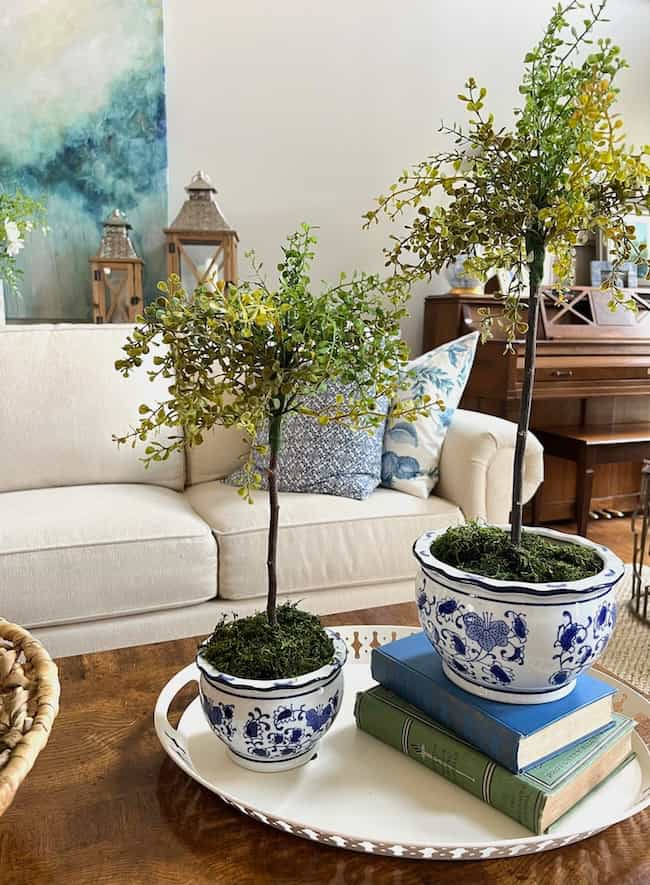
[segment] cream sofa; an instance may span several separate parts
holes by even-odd
[[[58,656],[208,632],[223,611],[247,613],[262,606],[265,592],[266,495],[259,492],[253,507],[242,502],[235,489],[220,481],[239,461],[245,446],[237,431],[214,431],[201,447],[143,469],[141,448],[117,447],[110,438],[136,422],[138,405],[165,397],[164,382],[149,383],[144,369],[126,381],[112,368],[128,329],[123,326],[5,326],[0,333],[0,616],[27,626]],[[507,522],[515,429],[511,422],[458,410],[443,447],[440,484],[427,501],[380,487],[366,502],[308,494],[281,494],[280,585],[285,595],[322,614],[412,599],[414,569],[412,542],[422,531],[478,517],[497,523]],[[531,496],[542,479],[542,449],[531,435],[526,455],[525,494]]]

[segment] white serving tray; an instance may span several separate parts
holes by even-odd
[[[345,668],[345,694],[339,717],[319,745],[318,757],[299,769],[276,773],[257,773],[245,770],[230,761],[221,742],[211,731],[196,697],[185,710],[175,730],[166,716],[171,702],[183,686],[199,677],[194,663],[177,673],[162,690],[156,705],[154,717],[156,732],[166,752],[187,774],[241,812],[278,829],[309,840],[361,852],[407,858],[459,860],[491,858],[545,851],[580,841],[650,806],[650,750],[636,733],[632,741],[637,758],[564,817],[551,834],[535,836],[514,821],[400,753],[358,730],[353,719],[355,693],[372,685],[368,659],[372,648],[415,632],[415,628],[384,626],[348,626],[335,628],[349,645],[350,653]],[[650,718],[650,701],[613,678],[599,672],[599,677],[617,688],[616,709],[640,721]]]

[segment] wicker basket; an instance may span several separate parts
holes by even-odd
[[[47,743],[58,708],[60,689],[56,666],[43,646],[21,627],[0,619],[0,816],[9,807],[19,786],[31,769],[39,753]]]

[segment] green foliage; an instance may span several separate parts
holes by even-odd
[[[407,347],[400,337],[400,321],[406,314],[407,286],[395,276],[384,282],[377,275],[355,274],[348,279],[342,274],[338,284],[313,292],[309,274],[315,241],[312,228],[306,225],[288,238],[280,265],[278,288],[270,289],[252,252],[251,258],[254,280],[237,285],[209,282],[198,287],[190,300],[176,276],[159,285],[162,296],[146,309],[124,347],[126,358],[116,361],[116,368],[125,376],[142,365],[144,356],[153,355],[148,377],[169,379],[168,396],[163,402],[139,405],[140,422],[116,442],[134,445],[147,439],[144,464],[167,459],[171,452],[202,443],[205,432],[216,426],[239,429],[252,441],[245,469],[247,482],[238,493],[252,504],[251,490],[260,486],[262,477],[255,469],[255,456],[270,451],[268,475],[270,514],[267,561],[268,585],[266,622],[271,629],[276,629],[278,503],[277,499],[277,456],[282,444],[282,427],[285,416],[293,411],[311,415],[323,424],[334,421],[370,431],[386,419],[375,403],[383,395],[391,402],[400,388],[410,381]],[[352,392],[347,399],[340,397],[326,410],[316,415],[308,407],[308,398],[333,378],[349,386]],[[390,414],[409,420],[439,405],[426,397],[400,402]],[[268,423],[268,447],[254,444],[256,433]],[[156,437],[163,426],[183,431],[163,441]]]
[[[594,550],[571,543],[559,543],[524,530],[521,543],[518,547],[512,543],[509,532],[495,527],[479,525],[475,521],[463,525],[450,528],[433,542],[431,551],[435,557],[447,564],[478,575],[501,580],[535,582],[575,581],[596,575],[603,567],[602,560]]]
[[[593,40],[593,30],[604,18],[605,0],[588,5],[573,0],[556,6],[541,41],[524,57],[524,73],[519,89],[524,105],[516,109],[514,127],[498,126],[485,108],[487,90],[470,77],[459,97],[469,116],[468,126],[442,127],[454,140],[454,146],[404,171],[387,195],[378,197],[378,207],[365,214],[367,224],[377,221],[380,213],[394,219],[405,211],[416,212],[405,232],[386,250],[387,262],[401,279],[408,281],[437,272],[458,255],[469,254],[465,271],[482,276],[495,267],[513,269],[516,274],[505,300],[503,324],[510,342],[527,331],[520,318],[520,299],[527,279],[535,289],[539,283],[546,249],[556,256],[555,269],[561,288],[571,284],[574,248],[584,233],[599,230],[612,244],[613,272],[604,286],[610,290],[612,308],[627,298],[614,282],[621,262],[645,260],[633,246],[633,230],[625,225],[624,216],[649,210],[650,145],[637,150],[626,148],[622,118],[613,110],[618,92],[614,84],[618,73],[627,65],[609,38]],[[488,337],[495,318],[489,308],[484,311],[484,337]],[[441,204],[429,201],[438,194]]]
[[[560,291],[571,285],[575,246],[586,233],[599,230],[611,243],[612,273],[603,286],[609,291],[612,310],[622,303],[634,310],[635,303],[615,284],[623,261],[643,261],[633,242],[634,229],[625,225],[625,216],[650,210],[650,145],[637,150],[626,147],[621,118],[615,113],[616,77],[626,64],[609,38],[593,40],[593,31],[603,19],[607,0],[589,3],[572,0],[556,5],[540,42],[525,57],[521,85],[522,106],[516,109],[514,126],[498,126],[485,108],[487,90],[470,77],[459,97],[469,117],[467,126],[442,127],[455,141],[450,150],[431,156],[403,174],[365,217],[368,225],[385,215],[392,220],[408,211],[406,233],[393,237],[393,245],[385,250],[387,264],[404,283],[439,272],[458,255],[467,255],[464,272],[481,278],[499,267],[513,271],[513,279],[497,314],[489,306],[481,309],[483,339],[490,337],[495,322],[504,328],[508,348],[525,334],[526,344],[519,419],[513,471],[511,538],[517,546],[521,539],[524,450],[530,418],[535,368],[536,328],[545,255],[553,253]],[[529,289],[527,302],[529,325],[522,319],[521,306],[526,283]]]
[[[45,232],[45,205],[29,197],[19,190],[11,194],[0,190],[0,279],[4,279],[12,290],[16,291],[21,272],[16,265],[16,260],[19,253],[23,249],[25,239],[36,226],[40,226]]]
[[[175,276],[159,286],[163,295],[147,309],[124,347],[126,358],[117,361],[116,367],[125,377],[142,364],[143,355],[155,352],[150,378],[170,378],[169,396],[164,402],[140,405],[140,423],[127,434],[115,439],[120,443],[151,439],[145,451],[145,462],[164,460],[176,449],[201,443],[205,432],[217,425],[238,428],[252,440],[268,420],[272,432],[268,443],[276,452],[281,444],[281,421],[290,411],[311,414],[305,400],[332,378],[353,386],[353,394],[344,404],[341,400],[316,417],[323,425],[333,420],[361,429],[373,429],[386,419],[376,408],[376,398],[386,395],[390,401],[403,383],[409,351],[399,335],[409,290],[395,277],[384,283],[375,275],[356,274],[324,288],[318,295],[312,291],[309,274],[315,240],[312,228],[306,225],[289,237],[279,267],[279,286],[271,290],[261,275],[261,267],[251,255],[255,280],[237,285],[200,286],[190,300]],[[410,419],[434,406],[427,397],[402,403],[393,414]],[[248,501],[262,479],[255,471],[253,448],[247,463],[248,485],[239,491]],[[185,434],[163,443],[155,437],[161,427],[182,428]]]
[[[291,603],[285,603],[277,608],[277,628],[271,627],[264,612],[242,619],[228,619],[225,615],[215,628],[203,650],[204,657],[219,670],[230,675],[252,679],[280,679],[293,677],[314,671],[331,662],[334,655],[333,643],[315,616],[299,609]]]

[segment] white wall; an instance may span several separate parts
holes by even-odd
[[[320,250],[314,276],[334,279],[340,270],[383,268],[381,250],[389,235],[388,225],[363,232],[361,216],[404,168],[444,144],[436,131],[441,119],[457,120],[462,109],[455,97],[470,74],[488,88],[490,108],[498,119],[510,122],[524,53],[539,36],[555,0],[272,0],[166,0],[166,30],[170,183],[170,214],[173,218],[184,197],[183,187],[198,167],[208,170],[219,191],[219,200],[228,219],[239,230],[242,251],[253,246],[272,273],[285,235],[303,220],[320,226]],[[610,0],[608,32],[621,46],[632,67],[620,77],[622,110],[632,142],[650,141],[650,114],[647,97],[650,82],[650,0]],[[420,351],[423,294],[445,290],[446,283],[434,281],[416,287],[404,333],[415,352]]]

